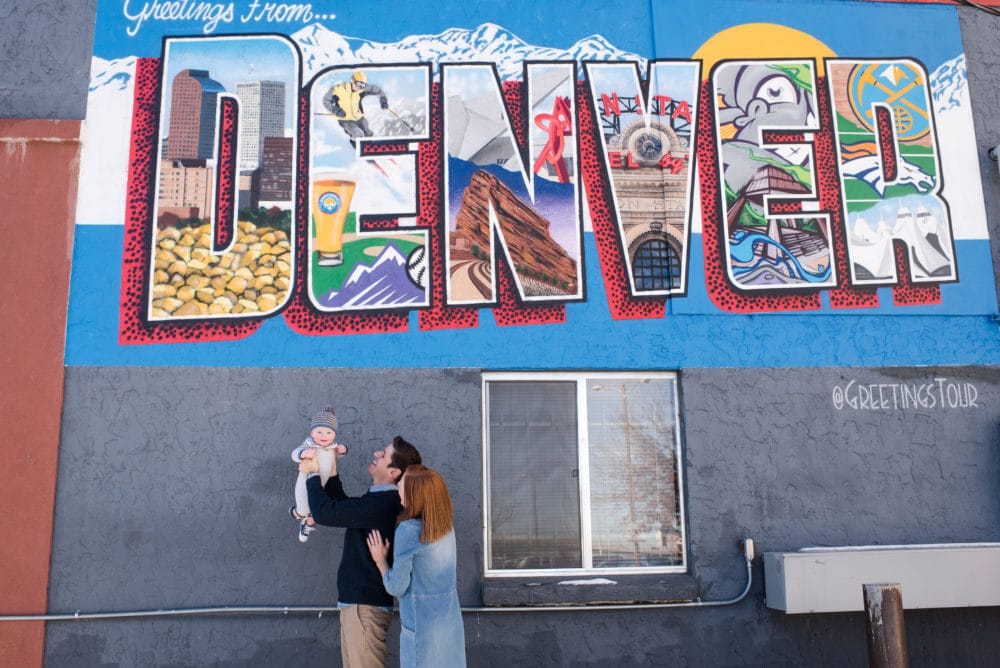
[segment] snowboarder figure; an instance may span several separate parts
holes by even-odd
[[[369,137],[373,135],[364,114],[362,99],[367,96],[377,95],[382,109],[388,109],[388,101],[386,95],[379,86],[368,83],[366,74],[360,70],[354,72],[350,80],[343,82],[332,87],[323,98],[324,107],[337,118],[340,125],[349,137],[352,146],[356,146],[355,139],[362,137]]]

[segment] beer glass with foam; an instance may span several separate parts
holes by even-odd
[[[319,172],[313,177],[311,200],[313,217],[315,224],[315,248],[318,253],[318,265],[323,266],[336,266],[343,263],[343,232],[356,184],[354,176],[346,171]]]

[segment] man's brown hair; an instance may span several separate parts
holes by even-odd
[[[420,464],[422,460],[419,451],[410,443],[397,434],[392,441],[393,451],[390,466],[400,470],[400,478],[395,479],[397,483],[409,466],[413,465]]]

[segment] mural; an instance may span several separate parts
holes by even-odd
[[[781,5],[780,20],[753,20],[767,7],[718,2],[729,18],[713,31],[713,14],[699,11],[689,34],[666,33],[660,14],[644,15],[654,39],[580,17],[543,30],[518,16],[404,15],[377,29],[360,12],[324,13],[314,4],[209,3],[168,11],[166,5],[101,2],[81,173],[76,262],[112,255],[96,229],[121,230],[117,339],[100,346],[244,340],[274,320],[294,345],[295,337],[482,329],[485,313],[499,326],[538,324],[575,332],[568,310],[623,323],[685,315],[991,313],[996,309],[985,224],[957,21],[948,9],[921,9],[953,24],[933,42],[923,39],[922,15],[894,10],[896,41],[885,45],[870,8],[853,6],[834,22],[818,7]],[[530,43],[501,23],[506,17],[533,37]],[[70,351],[80,303],[71,300]],[[649,6],[630,2],[620,11],[645,14]]]

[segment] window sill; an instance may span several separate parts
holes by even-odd
[[[482,581],[483,606],[522,606],[641,603],[664,603],[696,600],[697,588],[694,578],[687,574],[657,574],[653,575],[629,575],[607,576],[600,579],[612,580],[614,584],[559,584],[569,581],[585,582],[598,577],[593,575],[575,577],[571,576],[513,578],[490,578]]]

